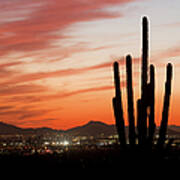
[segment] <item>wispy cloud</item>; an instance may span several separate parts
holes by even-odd
[[[13,106],[0,106],[0,111],[4,111],[9,110],[15,107]]]
[[[61,78],[65,76],[71,76],[84,73],[93,70],[100,69],[104,68],[111,67],[112,63],[113,62],[107,62],[97,65],[80,68],[69,69],[53,71],[51,72],[45,72],[31,73],[19,75],[12,78],[11,79],[1,83],[0,84],[1,88],[3,86],[12,85],[20,83],[24,83],[34,81],[43,79],[48,78],[52,78],[57,77]]]
[[[32,107],[25,107],[17,108],[16,106],[9,108],[8,109],[8,106],[3,108],[2,107],[3,111],[0,111],[0,117],[3,121],[5,120],[10,123],[17,124],[23,124],[24,121],[27,121],[28,123],[32,121],[32,122],[35,121],[34,118],[37,119],[41,119],[39,118],[46,119],[43,117],[49,113],[54,111],[54,110],[46,108],[37,109]],[[47,118],[46,117],[47,121],[54,119],[52,118]]]
[[[162,52],[158,55],[161,59],[166,58],[171,58],[180,56],[180,47],[179,46],[175,46],[175,47],[170,48]]]
[[[156,54],[151,58],[152,62],[155,62],[158,67],[164,67],[165,63],[166,65],[168,60],[169,62],[171,61],[174,65],[175,63],[175,67],[179,66],[180,64],[178,61],[175,61],[173,60],[178,58],[176,57],[180,57],[180,49],[178,45],[175,46],[164,50],[163,50]],[[166,60],[166,61],[163,60],[167,59]]]
[[[79,22],[105,18],[112,18],[122,16],[119,14],[115,14],[111,12],[103,11],[102,9],[107,6],[115,5],[120,4],[125,4],[134,0],[93,0],[89,1],[85,0],[72,0],[68,2],[63,0],[44,0],[43,2],[38,0],[37,1],[33,0],[27,1],[20,0],[11,2],[9,0],[7,3],[3,0],[3,4],[1,10],[5,12],[10,11],[14,14],[12,21],[7,20],[1,25],[0,34],[2,35],[1,42],[3,45],[0,51],[0,55],[11,52],[18,51],[28,52],[29,51],[35,51],[43,49],[51,48],[51,42],[57,39],[66,38],[63,33],[65,28],[75,23]],[[26,18],[19,19],[19,11],[21,11],[21,18],[23,13],[27,11]],[[8,13],[3,16],[8,16]],[[59,32],[58,35],[54,32]]]
[[[2,87],[1,85],[0,94],[2,96],[8,96],[17,95],[28,94],[40,92],[44,92],[47,91],[47,88],[41,85],[31,84],[28,84],[24,85],[12,86],[8,86]]]

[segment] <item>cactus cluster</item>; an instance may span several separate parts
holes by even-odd
[[[155,69],[154,65],[148,65],[148,44],[149,46],[148,37],[148,21],[147,17],[143,17],[142,22],[142,64],[141,71],[142,69],[141,76],[141,97],[137,101],[137,117],[135,118],[134,107],[133,92],[132,62],[132,58],[130,55],[126,56],[127,93],[127,103],[128,107],[127,107],[129,127],[129,132],[128,139],[130,146],[151,147],[155,145],[154,140],[154,136],[156,128],[155,119]],[[115,96],[113,99],[113,106],[116,125],[120,143],[124,149],[128,144],[125,132],[125,124],[124,120],[121,90],[119,66],[118,62],[114,62],[114,74],[115,92]],[[159,133],[159,137],[157,141],[156,146],[160,148],[164,147],[168,122],[168,116],[170,100],[171,92],[172,69],[172,65],[170,63],[167,65],[166,76],[165,89],[164,102],[162,114],[162,118]],[[136,124],[134,123],[136,118]]]

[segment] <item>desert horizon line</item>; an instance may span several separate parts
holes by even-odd
[[[41,129],[45,128],[54,130],[59,131],[66,131],[76,128],[85,126],[91,123],[99,123],[109,126],[114,126],[115,128],[115,123],[108,123],[104,121],[96,120],[90,120],[86,122],[76,126],[73,126],[69,128],[64,128],[66,129],[62,128],[63,129],[58,128],[54,128],[46,126],[34,127],[20,127],[19,125],[15,125],[10,123],[7,123],[3,121],[0,121],[0,123],[7,125],[13,126],[17,128],[24,129]],[[168,127],[178,127],[179,129],[180,125],[173,124],[169,124]],[[126,123],[125,127],[128,128],[128,126]],[[158,128],[161,126],[157,125],[157,129]],[[137,126],[138,125],[134,126],[137,127]]]

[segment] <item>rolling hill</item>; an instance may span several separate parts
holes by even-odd
[[[113,125],[109,125],[104,123],[100,121],[90,121],[86,124],[81,126],[79,126],[66,130],[59,130],[45,127],[39,128],[20,128],[16,126],[2,122],[0,122],[0,135],[7,135],[24,134],[22,135],[29,134],[39,134],[37,135],[44,134],[61,133],[66,134],[72,136],[92,136],[96,137],[102,135],[100,134],[104,134],[106,136],[116,134],[116,127]],[[168,134],[171,135],[176,135],[180,136],[180,127],[178,126],[169,126],[168,129]],[[128,127],[126,127],[126,134],[128,134]],[[157,131],[158,133],[158,128]]]

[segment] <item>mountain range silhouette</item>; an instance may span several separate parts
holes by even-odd
[[[2,122],[0,122],[0,135],[11,135],[20,134],[24,135],[29,134],[35,134],[40,135],[47,134],[60,133],[65,135],[76,136],[92,136],[97,137],[103,134],[105,136],[113,135],[117,134],[115,125],[114,124],[110,125],[100,121],[89,121],[88,123],[81,126],[76,126],[76,127],[65,130],[61,130],[49,128],[48,127],[34,128],[22,128],[9,124]],[[180,126],[172,125],[168,127],[168,135],[175,135],[180,136]],[[128,127],[125,127],[126,131],[128,131]],[[157,132],[158,130],[160,128],[157,128]]]

